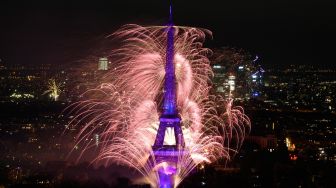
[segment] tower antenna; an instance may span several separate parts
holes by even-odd
[[[173,19],[172,6],[172,0],[170,0],[169,13],[169,25],[173,25]]]

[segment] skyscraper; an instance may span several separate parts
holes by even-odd
[[[105,57],[101,57],[103,58],[99,58],[98,66],[98,70],[108,70],[108,59]]]

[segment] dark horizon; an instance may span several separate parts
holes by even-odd
[[[331,59],[332,52],[327,43],[330,35],[335,31],[335,18],[331,14],[331,5],[329,11],[318,9],[332,3],[322,3],[314,6],[312,1],[299,0],[294,2],[290,1],[278,1],[273,2],[263,1],[245,2],[241,1],[231,2],[224,2],[211,0],[204,3],[193,3],[193,1],[174,1],[173,8],[175,24],[206,28],[212,31],[213,39],[208,38],[205,44],[209,48],[225,46],[240,48],[261,57],[261,63],[269,66],[285,64],[306,64],[328,66],[334,65]],[[0,19],[2,26],[0,33],[0,59],[6,63],[13,64],[70,63],[81,58],[88,56],[93,48],[108,35],[123,25],[131,23],[143,25],[163,25],[167,23],[169,10],[168,1],[120,1],[116,2],[108,1],[83,2],[79,1],[51,1],[47,2],[41,1],[28,2],[10,1],[5,0],[0,3],[1,8]]]

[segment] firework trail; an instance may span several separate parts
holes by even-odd
[[[77,145],[83,144],[81,155],[87,150],[96,146],[91,135],[99,134],[101,141],[99,145],[99,152],[94,162],[108,164],[115,163],[132,167],[142,174],[153,187],[158,186],[158,175],[155,169],[166,164],[157,164],[154,158],[152,149],[159,124],[161,108],[165,70],[166,36],[166,27],[155,26],[151,27],[144,27],[136,25],[126,25],[111,36],[121,41],[123,46],[110,52],[109,57],[112,61],[113,66],[104,78],[104,82],[94,89],[90,90],[83,94],[83,100],[69,107],[69,112],[75,116],[69,125],[81,128],[76,138]],[[240,147],[245,135],[250,129],[250,122],[241,107],[233,107],[233,100],[213,96],[209,94],[212,72],[207,56],[211,51],[202,47],[205,37],[212,34],[208,30],[175,26],[174,56],[175,70],[177,85],[177,105],[182,120],[181,124],[187,150],[191,155],[181,155],[175,185],[176,186],[198,165],[202,163],[212,163],[219,159],[230,160]],[[170,145],[174,142],[174,133],[167,130],[168,139],[165,140],[165,144]]]

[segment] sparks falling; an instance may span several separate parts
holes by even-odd
[[[96,146],[94,140],[90,141],[93,135],[99,134],[101,140],[98,154],[94,162],[107,164],[114,163],[131,167],[140,172],[153,187],[157,187],[159,183],[157,169],[164,168],[166,164],[162,163],[158,164],[155,160],[152,148],[159,124],[163,96],[166,56],[167,27],[156,26],[150,27],[144,27],[136,25],[126,25],[111,36],[122,41],[123,45],[110,53],[109,57],[113,62],[113,67],[105,77],[105,82],[100,84],[94,89],[90,90],[83,94],[83,100],[74,104],[69,108],[74,117],[69,125],[81,128],[77,136],[76,145],[84,145],[83,153],[90,148]],[[243,107],[233,107],[233,100],[211,95],[209,93],[212,74],[211,66],[207,57],[211,51],[202,46],[206,36],[211,36],[211,32],[204,29],[174,26],[175,31],[174,38],[174,58],[177,94],[177,104],[186,148],[190,155],[181,155],[178,161],[177,175],[174,180],[176,186],[198,165],[204,163],[211,163],[221,159],[229,160],[238,152],[245,135],[250,131],[250,120],[244,113]],[[167,129],[165,141],[165,145],[173,145],[175,141],[174,133]]]

